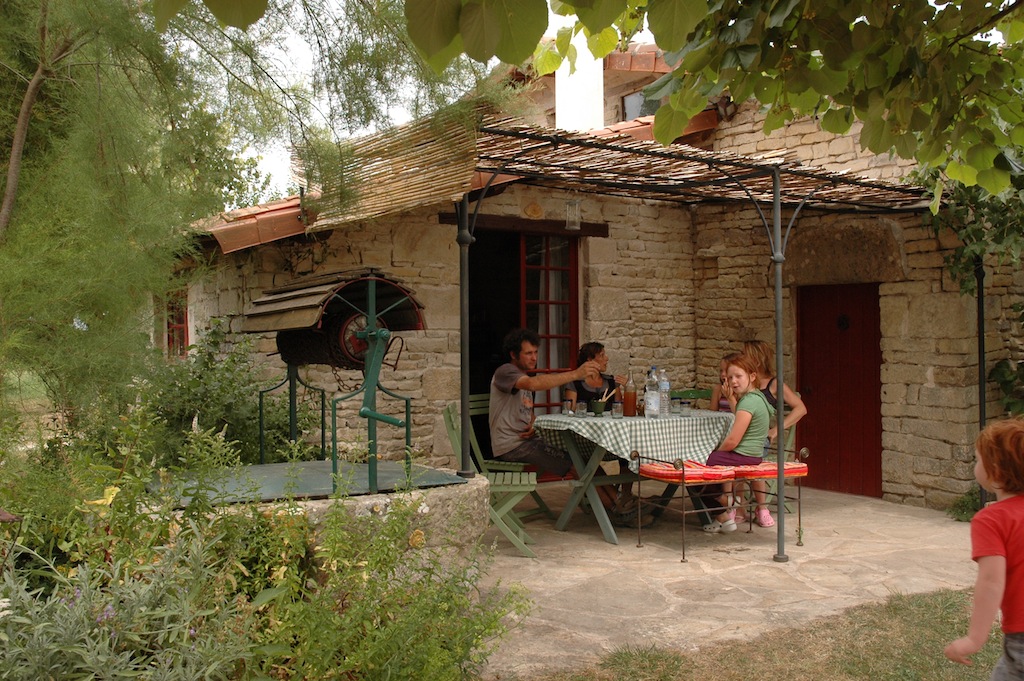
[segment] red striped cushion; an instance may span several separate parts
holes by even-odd
[[[640,465],[640,474],[645,477],[668,483],[679,484],[697,484],[703,482],[714,482],[733,478],[733,473],[732,469],[721,467],[710,467],[699,464],[695,466],[685,465],[682,469],[678,469],[672,464],[665,462],[655,462]]]
[[[776,462],[764,462],[760,464],[748,466],[738,466],[734,468],[736,479],[761,479],[777,477],[778,470]],[[808,475],[808,469],[807,464],[800,462],[784,462],[784,477],[802,477]]]

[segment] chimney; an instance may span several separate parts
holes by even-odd
[[[596,58],[591,54],[582,31],[573,38],[572,44],[576,47],[577,55],[574,74],[569,75],[569,63],[566,59],[555,74],[555,124],[557,128],[573,131],[586,131],[605,127],[604,112],[604,60]],[[553,33],[561,26],[571,25],[571,18],[550,14],[549,30]]]

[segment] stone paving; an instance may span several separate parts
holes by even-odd
[[[804,546],[796,546],[796,515],[786,515],[785,563],[774,560],[777,549],[776,530],[755,526],[751,534],[742,528],[730,535],[707,535],[695,524],[687,524],[687,563],[680,562],[680,514],[669,511],[652,529],[643,531],[643,546],[638,548],[636,530],[618,529],[619,545],[604,543],[595,519],[578,510],[565,532],[555,531],[551,520],[539,519],[527,523],[538,559],[523,558],[490,527],[484,539],[496,539],[497,555],[487,582],[518,582],[527,588],[536,604],[532,612],[501,644],[488,665],[486,679],[530,679],[539,672],[594,664],[605,654],[625,645],[653,645],[689,650],[709,641],[756,636],[769,628],[799,625],[862,603],[880,601],[895,593],[916,593],[973,586],[975,566],[969,557],[969,524],[951,520],[942,512],[894,504],[876,499],[805,489],[803,509]],[[543,493],[554,509],[561,508],[567,489],[550,487]]]

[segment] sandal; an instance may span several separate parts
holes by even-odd
[[[737,526],[734,520],[729,519],[724,521],[719,521],[715,520],[710,523],[703,526],[703,531],[709,533],[730,533],[737,530]]]
[[[765,528],[774,526],[775,522],[770,512],[767,508],[758,508],[756,511],[756,521],[758,525]]]

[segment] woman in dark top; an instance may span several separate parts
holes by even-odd
[[[580,347],[576,365],[592,360],[598,364],[600,373],[597,378],[576,380],[564,387],[564,399],[575,402],[577,410],[581,409],[586,410],[590,400],[599,400],[605,396],[608,404],[622,399],[622,386],[626,380],[624,376],[614,376],[607,374],[608,358],[603,345],[598,342],[587,342]],[[598,487],[606,506],[612,511],[612,520],[618,525],[635,526],[635,517],[628,514],[639,506],[639,500],[632,496],[631,483],[623,483],[615,494],[610,492],[604,485]],[[629,473],[628,462],[618,458],[620,474]]]
[[[778,387],[781,382],[783,402],[785,409],[784,428],[788,429],[795,424],[807,414],[807,409],[799,395],[777,379],[774,374],[775,364],[775,355],[772,346],[762,341],[746,341],[744,345],[744,354],[751,356],[758,364],[759,387],[769,402],[774,408],[778,409]],[[767,435],[773,443],[777,439],[777,425],[774,421]]]

